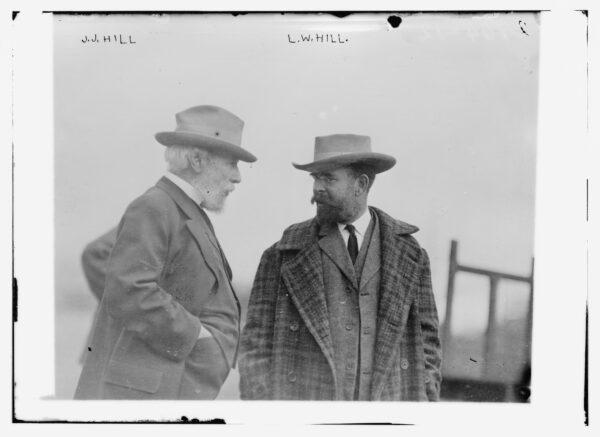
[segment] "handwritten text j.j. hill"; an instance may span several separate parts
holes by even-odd
[[[297,35],[288,34],[288,43],[294,44],[299,43],[339,44],[343,44],[348,43],[349,39],[346,37],[338,33],[337,34],[321,33],[311,33],[305,34],[301,33]]]
[[[137,44],[132,35],[127,34],[108,34],[102,35],[94,34],[92,35],[85,35],[81,40],[82,43],[102,43],[109,44],[122,45]]]

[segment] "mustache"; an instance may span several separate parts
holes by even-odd
[[[317,203],[322,204],[323,204],[335,207],[338,206],[337,203],[334,202],[325,195],[319,194],[314,194],[311,198],[311,204]]]

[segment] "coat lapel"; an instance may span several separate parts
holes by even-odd
[[[378,308],[377,324],[373,378],[371,390],[372,399],[377,399],[384,387],[383,386],[387,372],[391,367],[394,354],[398,351],[404,327],[409,313],[411,296],[414,292],[418,276],[415,269],[419,268],[409,255],[412,248],[402,236],[416,231],[418,228],[398,222],[379,210],[372,208],[378,215],[380,231],[381,259],[381,271],[380,298]]]
[[[157,186],[165,191],[173,200],[188,218],[186,225],[194,238],[206,261],[218,280],[222,280],[219,274],[218,250],[216,244],[211,241],[212,236],[207,224],[201,215],[198,205],[171,181],[167,177],[163,177],[158,181]]]
[[[330,333],[329,318],[326,302],[323,279],[323,269],[321,257],[321,250],[315,234],[307,232],[292,241],[281,240],[280,249],[300,249],[295,253],[290,253],[285,256],[281,269],[281,277],[301,317],[318,344],[327,360],[335,377],[335,368],[333,360],[333,347]]]
[[[318,234],[323,237],[318,240],[319,246],[325,253],[336,265],[348,280],[353,284],[356,289],[358,287],[355,270],[347,249],[344,244],[344,241],[337,227],[338,226],[324,226]]]
[[[198,205],[191,199],[178,187],[166,177],[162,177],[156,185],[167,193],[181,209],[188,218],[186,225],[197,244],[207,264],[212,271],[218,281],[224,280],[228,281],[238,308],[238,312],[241,313],[241,306],[238,298],[226,272],[223,270],[219,246],[214,237],[205,219],[203,218]]]
[[[360,288],[362,289],[379,270],[381,265],[381,255],[380,238],[378,220],[376,214],[373,214],[373,226],[369,240],[365,240],[363,244],[367,243],[368,244],[366,256],[362,269],[360,277]],[[369,235],[365,235],[366,238]]]
[[[209,267],[213,272],[218,281],[222,281],[224,275],[219,275],[220,268],[219,267],[219,260],[217,250],[210,242],[209,233],[206,228],[199,221],[191,220],[186,221],[186,225],[196,242],[201,251],[203,256]]]

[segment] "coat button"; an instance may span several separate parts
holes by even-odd
[[[409,365],[409,363],[407,359],[405,358],[404,357],[401,361],[400,365],[401,369],[405,370],[408,369]]]
[[[424,380],[426,382],[424,383],[429,383],[431,382],[431,378],[428,376],[426,376]]]
[[[291,382],[295,382],[296,380],[296,375],[294,371],[290,371],[288,374],[288,380]]]
[[[297,331],[299,327],[297,323],[292,323],[289,328],[290,328],[290,330],[295,332],[296,331]]]
[[[351,323],[347,323],[349,324],[346,324],[345,329],[349,331],[353,329],[353,325]]]

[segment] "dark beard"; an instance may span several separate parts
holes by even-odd
[[[317,204],[316,218],[319,224],[324,225],[334,225],[339,222],[343,221],[342,216],[342,210],[338,207],[326,204]]]
[[[325,198],[321,196],[313,196],[310,203],[317,203],[317,213],[316,218],[318,223],[322,225],[334,225],[337,223],[344,222],[348,213],[345,212],[343,203],[339,202],[340,203]]]

